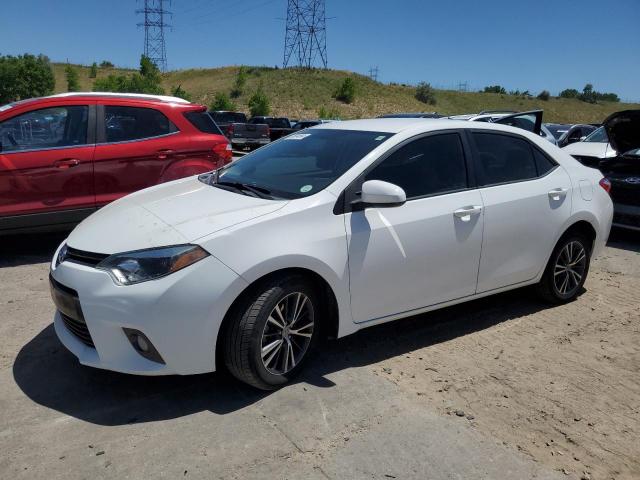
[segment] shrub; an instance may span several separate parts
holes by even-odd
[[[491,85],[493,86],[488,86],[484,88],[483,92],[486,93],[490,93],[505,94],[507,93],[504,87],[503,87],[499,85]]]
[[[98,79],[94,82],[93,91],[120,92],[158,94],[164,94],[164,90],[160,84],[161,78],[159,70],[155,64],[147,57],[143,55],[141,57],[139,73],[135,73],[129,76],[112,74],[104,78]]]
[[[218,111],[220,110],[225,111],[236,111],[236,106],[231,100],[227,94],[220,92],[215,94],[214,100],[210,106],[211,110]]]
[[[96,62],[93,62],[93,63],[90,68],[89,78],[95,78],[97,77],[98,67]]]
[[[579,96],[579,99],[585,102],[595,104],[597,100],[596,92],[593,89],[593,85],[591,84],[586,84],[582,92]]]
[[[243,92],[244,87],[245,87],[248,75],[247,68],[243,66],[241,66],[236,77],[234,84],[231,91],[231,98],[237,98],[241,96]]]
[[[68,64],[65,68],[65,76],[67,83],[67,92],[76,92],[80,90],[78,71],[75,68]]]
[[[346,77],[341,83],[338,87],[333,96],[335,99],[343,102],[349,104],[353,102],[355,98],[355,81],[350,77]]]
[[[415,98],[421,102],[427,104],[432,105],[436,104],[435,92],[429,83],[425,82],[420,82],[416,89]]]
[[[111,62],[106,60],[104,60],[100,63],[100,67],[103,68],[113,68],[114,66],[115,65]]]
[[[26,54],[18,56],[0,56],[0,105],[17,100],[48,95],[53,92],[55,85],[55,79],[48,57],[41,55],[37,56]]]
[[[573,98],[577,98],[580,94],[578,90],[574,89],[566,89],[562,91],[561,91],[558,97],[570,99]]]
[[[270,114],[270,103],[268,98],[260,86],[257,91],[253,94],[249,100],[248,104],[250,111],[251,116],[264,116]]]
[[[318,117],[321,119],[337,119],[340,117],[340,113],[338,110],[331,108],[333,109],[328,109],[324,106],[321,106],[319,110],[318,111]]]
[[[192,96],[179,85],[174,87],[171,90],[171,95],[188,101],[192,101]]]
[[[546,90],[544,90],[536,97],[539,99],[544,101],[548,101],[550,98],[550,92]]]

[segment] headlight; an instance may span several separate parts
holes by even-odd
[[[64,261],[67,255],[67,245],[65,241],[59,249],[56,256],[55,257],[54,266],[54,270],[58,265]]]
[[[120,285],[130,285],[163,277],[188,266],[210,255],[199,246],[191,245],[178,245],[174,246],[135,251],[111,255],[99,263],[96,267],[109,273],[115,282]]]

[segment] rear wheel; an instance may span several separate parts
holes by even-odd
[[[290,381],[299,371],[315,345],[318,334],[317,315],[319,311],[318,297],[312,285],[301,276],[287,276],[264,283],[241,301],[237,308],[225,333],[224,344],[224,354],[226,366],[235,377],[255,387],[267,390],[274,389]]]
[[[589,270],[591,253],[590,242],[582,235],[568,235],[560,240],[553,252],[538,287],[538,292],[543,299],[552,303],[560,304],[574,300],[583,286]]]

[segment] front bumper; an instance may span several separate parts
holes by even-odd
[[[70,328],[60,312],[56,312],[54,319],[55,330],[60,340],[84,365],[126,373],[145,375],[192,374],[215,371],[215,349],[218,331],[225,314],[238,292],[244,289],[246,282],[214,257],[210,256],[190,266],[163,278],[129,286],[117,286],[106,272],[66,260],[51,272],[52,279],[60,285],[76,291],[83,318],[91,338],[89,343]],[[145,359],[132,345],[123,328],[138,330],[146,335],[164,360],[164,364]]]
[[[623,204],[619,203],[614,203],[614,209],[613,226],[635,230],[640,230],[640,206]]]

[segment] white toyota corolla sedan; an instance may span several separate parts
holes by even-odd
[[[225,365],[235,377],[259,388],[270,389],[288,382],[303,364],[320,336],[341,337],[366,327],[535,283],[544,300],[557,303],[573,300],[583,287],[591,258],[600,251],[608,237],[613,214],[608,181],[544,139],[523,130],[495,124],[426,119],[372,119],[325,124],[293,134],[260,149],[214,173],[183,179],[134,193],[103,208],[79,225],[56,252],[51,265],[51,291],[57,310],[53,324],[61,341],[84,365],[141,375],[209,373]]]

